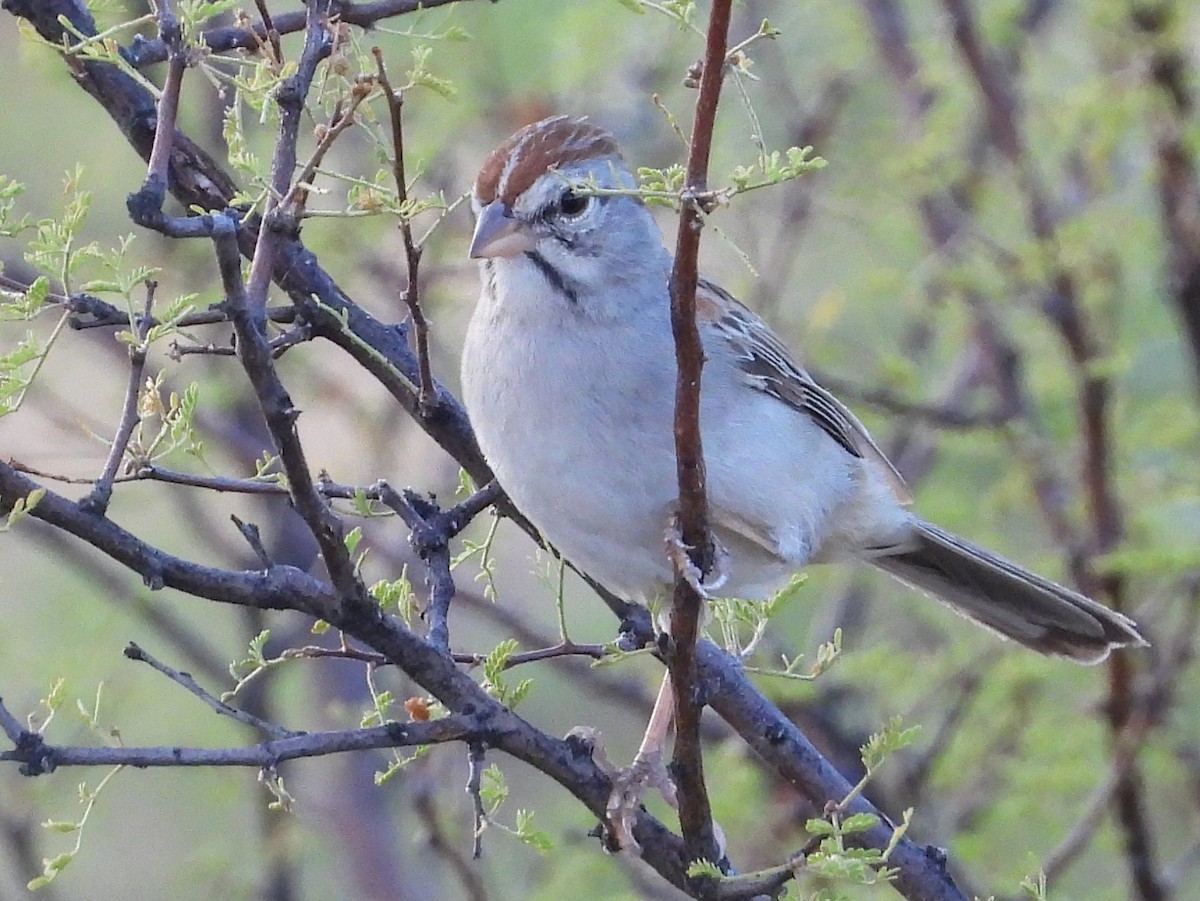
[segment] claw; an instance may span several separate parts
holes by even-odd
[[[664,761],[664,750],[674,711],[672,684],[668,675],[664,677],[641,744],[630,766],[614,772],[611,764],[602,750],[600,758],[593,757],[612,780],[612,788],[606,806],[606,814],[616,847],[640,856],[641,849],[632,832],[648,789],[655,789],[672,810],[679,811],[677,788]],[[714,838],[718,848],[718,860],[724,858],[727,845],[725,834],[717,822],[713,821]]]
[[[665,534],[667,554],[674,567],[701,597],[708,599],[718,596],[716,592],[725,585],[729,577],[729,553],[713,535],[713,564],[706,578],[692,562],[689,552],[694,549],[684,542],[678,526],[676,514],[671,514]]]
[[[660,749],[648,752],[639,751],[630,766],[619,771],[613,781],[613,786],[606,807],[606,812],[617,846],[622,850],[631,852],[640,856],[641,848],[634,836],[633,829],[644,798],[648,789],[657,790],[664,800],[674,809],[678,809],[676,788],[669,774]]]

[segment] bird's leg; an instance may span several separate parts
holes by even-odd
[[[676,789],[664,762],[664,749],[674,715],[673,691],[669,673],[665,674],[642,741],[630,766],[619,771],[613,778],[613,787],[607,803],[607,815],[619,848],[637,853],[641,850],[631,831],[647,787],[654,788],[673,809],[678,810]]]
[[[668,671],[664,676],[640,746],[630,766],[615,772],[606,810],[617,846],[623,850],[641,851],[633,835],[633,826],[647,788],[654,788],[673,809],[678,811],[677,790],[666,766],[664,750],[674,717],[674,699],[671,679]],[[728,573],[728,553],[714,537],[714,560],[712,568],[706,578],[692,562],[689,555],[690,548],[682,540],[676,514],[671,514],[665,536],[668,556],[676,568],[702,598],[708,598],[727,581]]]

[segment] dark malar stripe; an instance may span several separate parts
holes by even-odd
[[[525,255],[539,270],[548,283],[571,304],[574,305],[578,303],[578,298],[576,292],[568,283],[561,273],[556,269],[537,251],[526,251]]]

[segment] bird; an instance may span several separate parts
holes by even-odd
[[[561,553],[592,577],[629,600],[649,604],[668,596],[675,573],[663,531],[679,503],[673,425],[677,365],[671,324],[669,283],[673,262],[613,134],[587,119],[556,115],[523,127],[485,157],[470,198],[476,219],[469,255],[479,262],[482,288],[466,332],[461,362],[462,397],[483,454],[510,499]],[[1035,651],[1084,663],[1098,663],[1114,648],[1147,644],[1134,620],[917,516],[902,478],[853,412],[814,380],[764,321],[722,288],[701,276],[696,289],[695,315],[705,357],[700,390],[700,420],[711,530],[724,553],[722,596],[767,599],[801,569],[813,563],[864,562],[935,598],[970,620]]]

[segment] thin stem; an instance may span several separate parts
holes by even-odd
[[[472,858],[478,860],[482,855],[482,836],[486,823],[486,815],[482,798],[481,785],[485,759],[485,748],[482,743],[473,742],[468,745],[468,776],[466,790],[472,801],[474,827],[472,839]]]
[[[306,733],[283,728],[265,721],[245,711],[233,707],[223,702],[202,688],[190,674],[178,671],[153,657],[135,643],[130,642],[124,650],[124,656],[129,659],[145,663],[181,686],[200,699],[218,713],[261,731],[274,738],[286,738],[300,736]]]
[[[422,410],[428,410],[437,398],[431,367],[428,340],[429,327],[420,304],[418,272],[423,246],[414,240],[410,217],[401,215],[399,222],[405,253],[408,283],[402,294],[402,299],[409,309],[413,324],[420,373],[419,403]],[[408,199],[405,169],[402,110],[404,93],[394,90],[388,78],[381,50],[378,46],[371,48],[377,63],[379,81],[384,91],[390,118],[393,146],[393,175],[401,210]]]
[[[274,62],[281,65],[284,61],[280,39],[280,34],[274,23],[270,14],[265,0],[255,0],[256,7],[262,19],[262,25],[273,52]]]
[[[150,326],[149,312],[152,306],[157,283],[149,280],[146,284],[146,298],[142,316],[137,318],[135,340],[129,347],[130,368],[120,421],[101,474],[88,496],[81,502],[84,508],[99,516],[105,515],[111,498],[114,482],[135,428],[140,419],[138,411],[138,400],[143,379],[146,360],[146,339]]]

